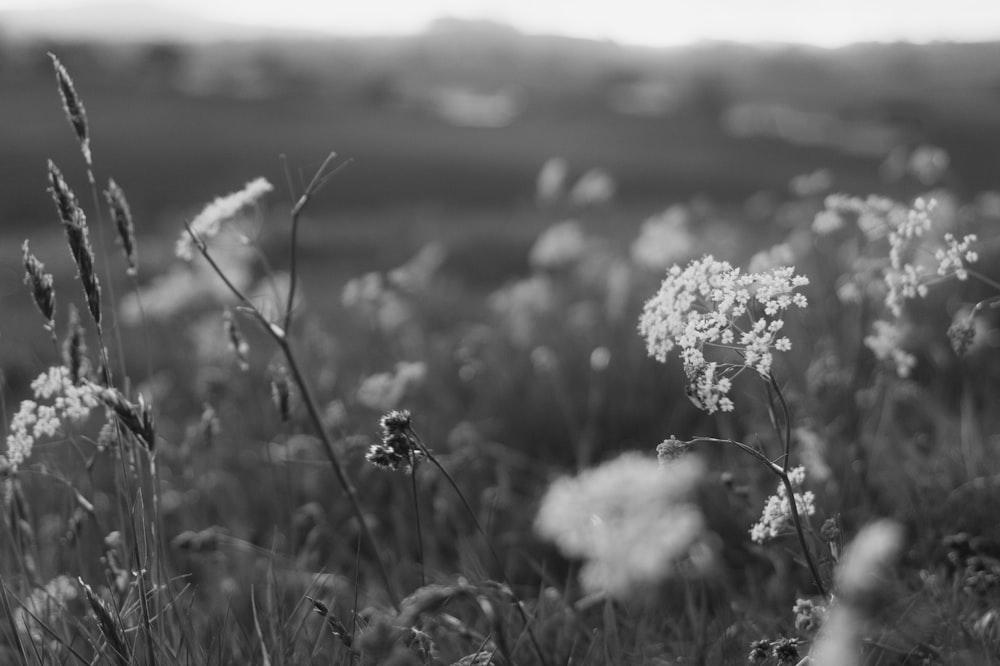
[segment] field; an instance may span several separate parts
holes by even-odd
[[[716,85],[709,54],[665,117],[613,112],[594,96],[633,83],[646,64],[572,77],[538,44],[559,76],[523,79],[525,106],[513,123],[490,129],[448,123],[398,81],[384,91],[385,52],[358,69],[328,93],[301,94],[283,63],[271,94],[177,94],[176,85],[137,76],[81,48],[60,63],[29,49],[0,74],[13,93],[0,98],[0,157],[3,299],[0,346],[6,439],[0,458],[4,534],[0,554],[0,663],[232,664],[985,664],[1000,661],[1000,573],[997,320],[1000,195],[992,191],[1000,152],[999,102],[986,74],[950,79],[972,55],[929,46],[925,60],[878,54],[872,76],[814,93],[806,83],[817,71],[851,71],[847,53],[804,72],[770,53],[759,60],[787,66],[772,80],[749,64],[744,89]],[[435,45],[408,72],[420,86],[435,87]],[[945,79],[969,94],[947,104],[932,92]],[[912,89],[895,80],[901,62],[920,64]],[[850,114],[833,100],[855,94]],[[104,196],[111,177],[125,194]]]

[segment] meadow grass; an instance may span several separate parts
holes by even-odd
[[[101,174],[100,146],[68,74],[53,57],[62,99],[84,159],[85,183],[50,165],[48,182],[71,254],[42,233],[17,249],[29,283],[22,293],[41,315],[19,344],[33,352],[5,360],[4,544],[0,554],[0,659],[3,663],[222,664],[344,664],[991,663],[1000,659],[998,482],[996,398],[996,210],[984,199],[969,203],[911,181],[906,201],[831,196],[830,184],[815,176],[785,203],[745,212],[695,201],[629,225],[611,202],[574,203],[564,183],[548,182],[513,231],[492,219],[440,240],[433,220],[412,220],[387,235],[317,226],[308,206],[317,197],[334,196],[341,160],[332,154],[307,182],[288,178],[288,213],[267,206],[272,184],[256,179],[175,229],[181,257],[144,238],[142,219],[130,220],[128,179]],[[768,239],[736,218],[769,219]]]

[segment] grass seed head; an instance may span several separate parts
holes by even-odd
[[[87,351],[85,335],[76,307],[71,303],[68,308],[69,318],[66,335],[62,347],[63,362],[70,372],[70,379],[74,385],[79,385],[90,374],[90,362],[87,356]]]
[[[22,245],[23,253],[23,260],[26,272],[25,283],[31,286],[33,300],[46,321],[46,328],[52,331],[55,308],[55,297],[52,275],[44,271],[44,265],[29,251],[29,244],[26,239]]]
[[[99,282],[96,274],[94,254],[89,241],[89,231],[85,215],[75,195],[69,187],[61,172],[51,160],[48,163],[49,181],[54,202],[65,229],[72,256],[77,266],[79,275],[87,300],[88,308],[96,324],[100,327],[101,319],[101,294]]]
[[[135,231],[130,207],[120,186],[112,178],[105,194],[125,257],[127,265],[126,273],[130,276],[138,275],[138,262],[135,239]]]
[[[60,95],[62,99],[64,110],[80,144],[82,154],[88,167],[92,166],[92,160],[89,142],[89,131],[85,108],[66,69],[54,54],[49,53],[55,72]]]

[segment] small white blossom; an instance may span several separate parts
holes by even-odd
[[[558,269],[572,265],[582,257],[587,247],[587,239],[579,223],[575,221],[570,220],[552,226],[540,235],[531,250],[529,260],[531,265],[537,269]]]
[[[31,454],[36,440],[45,437],[54,437],[59,431],[64,421],[79,421],[85,419],[100,402],[101,389],[88,381],[75,386],[72,382],[69,370],[62,366],[56,366],[40,374],[31,384],[35,400],[24,400],[13,417],[8,429],[6,458],[11,469],[16,471]]]
[[[943,239],[947,247],[935,250],[935,258],[938,263],[937,273],[941,276],[953,274],[960,280],[967,280],[968,273],[964,263],[975,263],[978,259],[978,253],[969,249],[971,244],[977,242],[977,236],[973,234],[966,235],[960,242],[950,233],[946,233]]]
[[[761,520],[751,528],[750,533],[752,540],[760,544],[777,537],[787,532],[792,526],[792,520],[791,507],[784,484],[779,482],[776,493],[768,498],[762,513]],[[812,516],[815,512],[815,495],[810,491],[801,491],[805,478],[805,467],[797,467],[789,470],[788,474],[793,490],[797,509],[800,516]]]
[[[895,364],[897,375],[901,377],[908,377],[916,363],[916,359],[914,355],[902,349],[901,346],[905,338],[903,330],[896,324],[882,320],[878,320],[873,323],[873,333],[864,338],[864,343],[874,354],[879,361],[890,361]]]

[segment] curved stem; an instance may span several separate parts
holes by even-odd
[[[782,483],[785,489],[795,530],[797,534],[800,546],[808,568],[819,593],[825,598],[827,594],[825,588],[806,541],[801,518],[798,511],[795,493],[790,480],[786,473],[782,473],[781,478]]]

